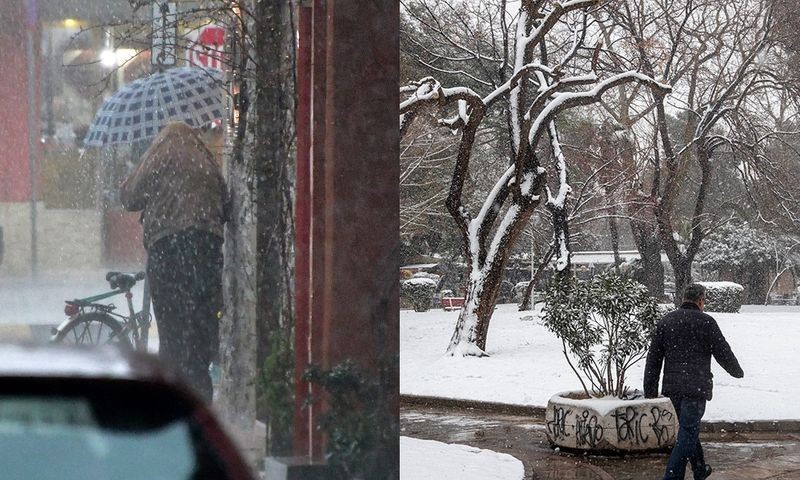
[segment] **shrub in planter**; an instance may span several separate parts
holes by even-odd
[[[650,399],[641,397],[625,399],[619,399],[615,397],[587,398],[584,392],[563,392],[555,395],[549,400],[546,415],[546,434],[552,444],[569,450],[588,451],[596,453],[612,452],[639,452],[665,449],[674,444],[678,427],[677,416],[670,400],[665,397]]]
[[[431,306],[433,295],[437,287],[437,282],[429,278],[419,277],[415,277],[402,282],[401,287],[401,293],[412,305],[415,311],[420,312],[424,312],[429,310]]]
[[[712,312],[733,313],[738,313],[741,309],[743,293],[743,286],[739,284],[731,282],[697,282],[706,288],[705,310]]]
[[[610,274],[603,274],[586,281],[568,277],[555,281],[547,291],[542,319],[543,325],[562,340],[567,361],[580,380],[587,395],[601,397],[611,395],[622,399],[626,395],[625,374],[628,368],[645,356],[649,345],[649,337],[660,315],[656,301],[649,296],[645,287],[634,280]]]
[[[625,386],[626,371],[646,355],[650,336],[661,314],[655,300],[649,296],[645,287],[632,279],[606,273],[585,281],[569,277],[561,277],[552,282],[546,293],[542,324],[562,340],[563,352],[569,365],[580,381],[584,391],[558,393],[548,403],[546,432],[552,443],[565,447],[590,450],[609,450],[632,451],[664,448],[674,442],[677,417],[668,399],[643,399],[641,392]]]

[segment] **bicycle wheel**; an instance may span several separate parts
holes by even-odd
[[[122,335],[122,327],[119,322],[109,315],[101,312],[89,312],[78,315],[67,323],[64,328],[55,335],[53,341],[57,343],[63,343],[87,345],[117,345],[125,347],[130,347],[130,340],[124,335]]]

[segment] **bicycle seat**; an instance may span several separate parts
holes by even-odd
[[[112,289],[129,290],[136,284],[136,282],[145,278],[145,272],[128,273],[111,271],[107,273],[106,278]]]

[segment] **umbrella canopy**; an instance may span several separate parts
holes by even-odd
[[[188,67],[181,67],[167,70],[134,81],[119,90],[106,100],[96,115],[84,140],[86,146],[101,146],[124,143],[155,137],[167,123],[174,121],[182,121],[193,127],[200,127],[223,117],[224,110],[222,85],[223,73],[217,70]]]

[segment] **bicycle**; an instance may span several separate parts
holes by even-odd
[[[106,278],[110,285],[112,291],[80,299],[67,300],[64,311],[68,318],[52,331],[51,341],[55,343],[66,343],[86,345],[103,345],[110,344],[142,351],[147,351],[148,336],[151,320],[149,290],[144,272],[128,273],[111,271],[107,273]],[[114,312],[117,307],[113,304],[104,304],[96,302],[119,295],[125,296],[129,312],[128,316]],[[135,312],[131,290],[140,280],[144,280],[143,306],[141,311]]]

